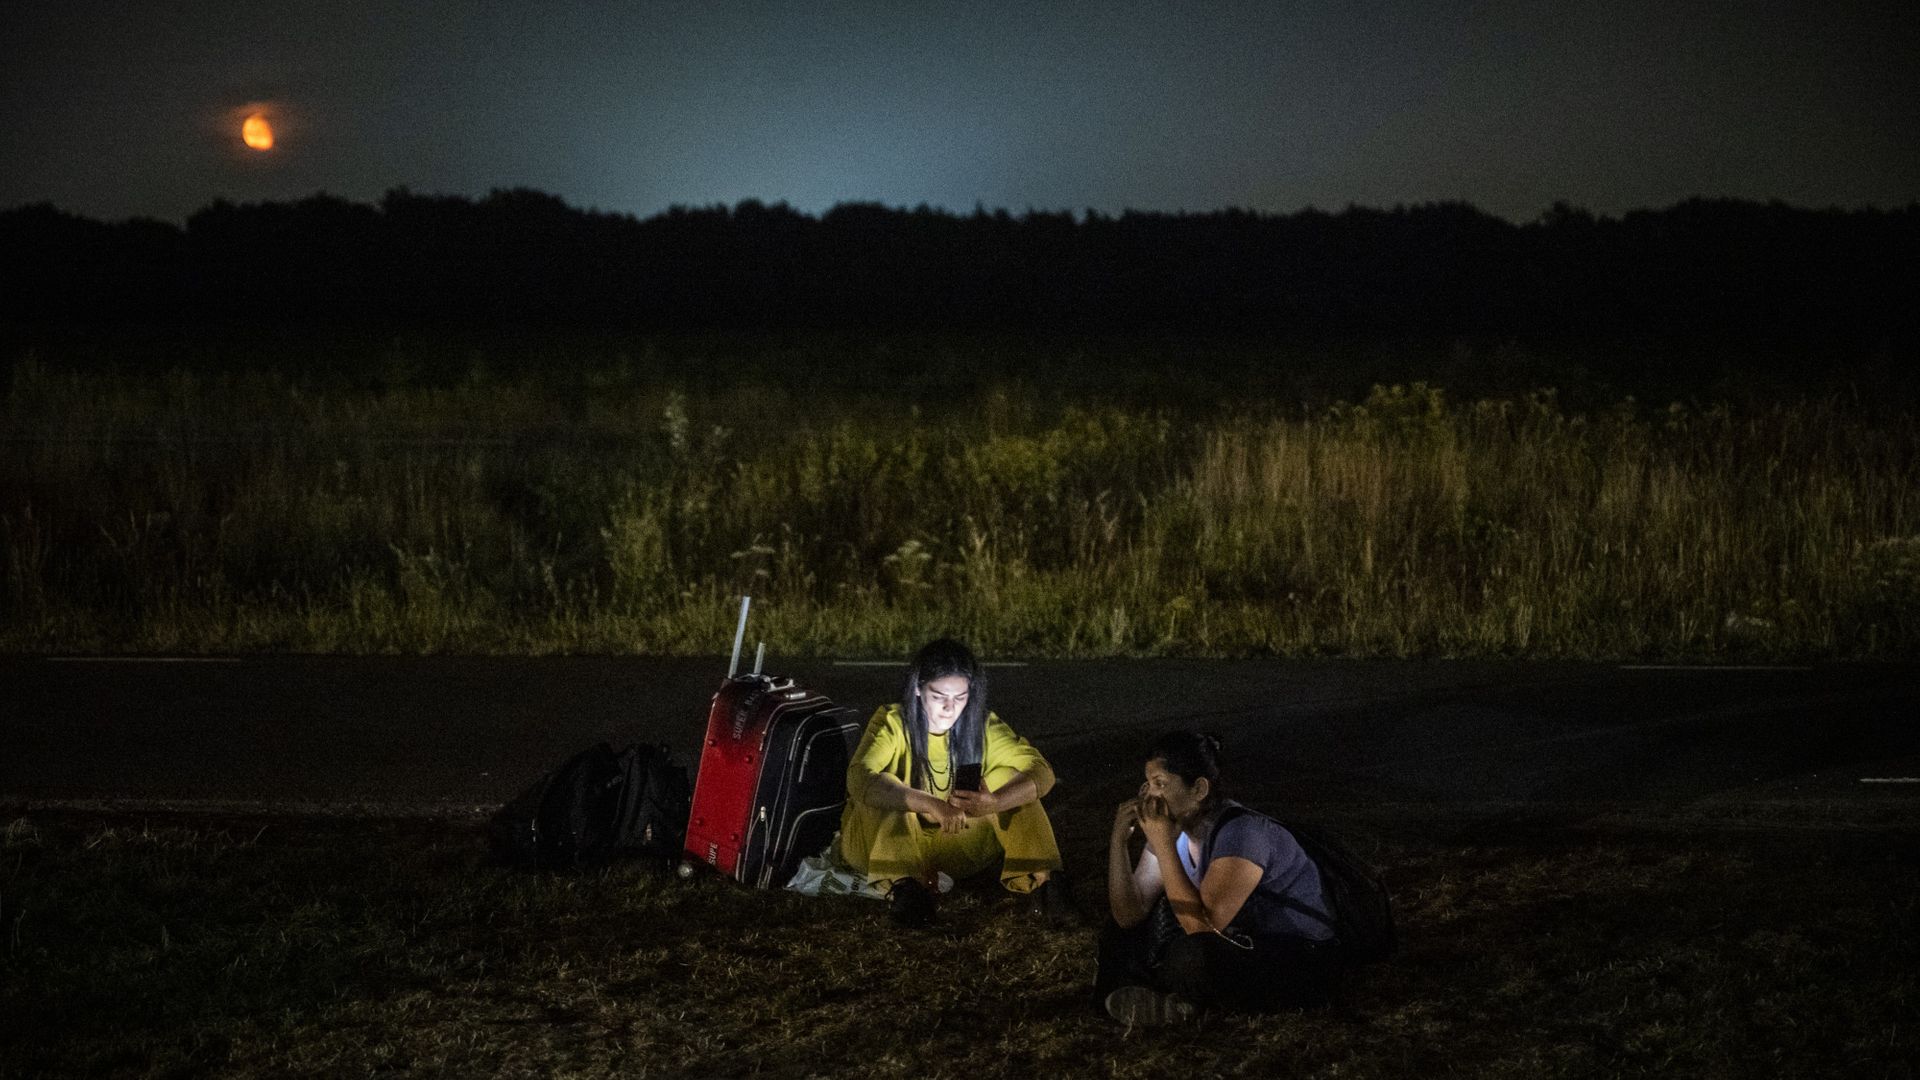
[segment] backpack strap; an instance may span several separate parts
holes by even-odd
[[[1277,819],[1229,799],[1225,806],[1216,817],[1203,846],[1200,860],[1203,865],[1210,865],[1214,842],[1221,830],[1229,821],[1245,816],[1261,817],[1285,829]],[[1285,894],[1263,893],[1257,889],[1248,897],[1261,896],[1267,902],[1304,914],[1338,933],[1338,927],[1330,914]],[[1312,855],[1307,855],[1296,836],[1295,841],[1309,861],[1313,862]]]

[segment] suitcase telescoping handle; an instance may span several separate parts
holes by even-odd
[[[728,672],[728,678],[732,678],[737,674],[751,599],[749,595],[742,595],[736,631],[733,642],[732,655]]]
[[[750,605],[750,595],[743,595],[733,644],[732,655],[728,672],[728,679],[735,677],[738,670],[744,638],[744,633]],[[757,676],[763,671],[765,652],[765,642],[758,643],[754,664],[751,674]]]

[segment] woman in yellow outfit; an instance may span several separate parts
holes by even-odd
[[[839,860],[888,891],[894,922],[921,926],[932,919],[939,872],[961,879],[999,864],[1002,885],[1012,892],[1029,894],[1032,908],[1050,921],[1063,924],[1076,918],[1050,821],[1040,801],[1054,785],[1054,771],[1040,752],[987,709],[985,674],[969,649],[957,641],[941,638],[920,649],[909,670],[902,702],[877,709],[850,761],[838,846]]]

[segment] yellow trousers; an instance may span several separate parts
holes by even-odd
[[[850,798],[843,811],[839,840],[840,860],[881,887],[906,876],[931,883],[940,870],[957,879],[984,871],[999,861],[1001,884],[1012,892],[1025,893],[1035,887],[1034,874],[1059,870],[1063,864],[1049,818],[1039,800],[989,817],[969,819],[960,833],[948,835],[929,825],[916,812],[877,809]],[[997,770],[985,778],[989,791],[1013,779],[1018,770]]]

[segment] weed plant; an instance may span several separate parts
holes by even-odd
[[[1262,402],[1157,407],[1063,400],[1019,382],[903,400],[882,393],[755,383],[720,392],[647,385],[628,378],[569,382],[480,377],[454,384],[319,388],[282,375],[57,374],[21,361],[0,411],[0,648],[11,650],[714,653],[730,638],[731,596],[754,594],[760,634],[789,654],[900,656],[934,633],[962,634],[991,655],[1307,655],[1664,658],[1910,657],[1920,652],[1920,425],[1827,400],[1741,406],[1564,408],[1552,391],[1456,403],[1428,385],[1377,387],[1363,401],[1314,410]]]

